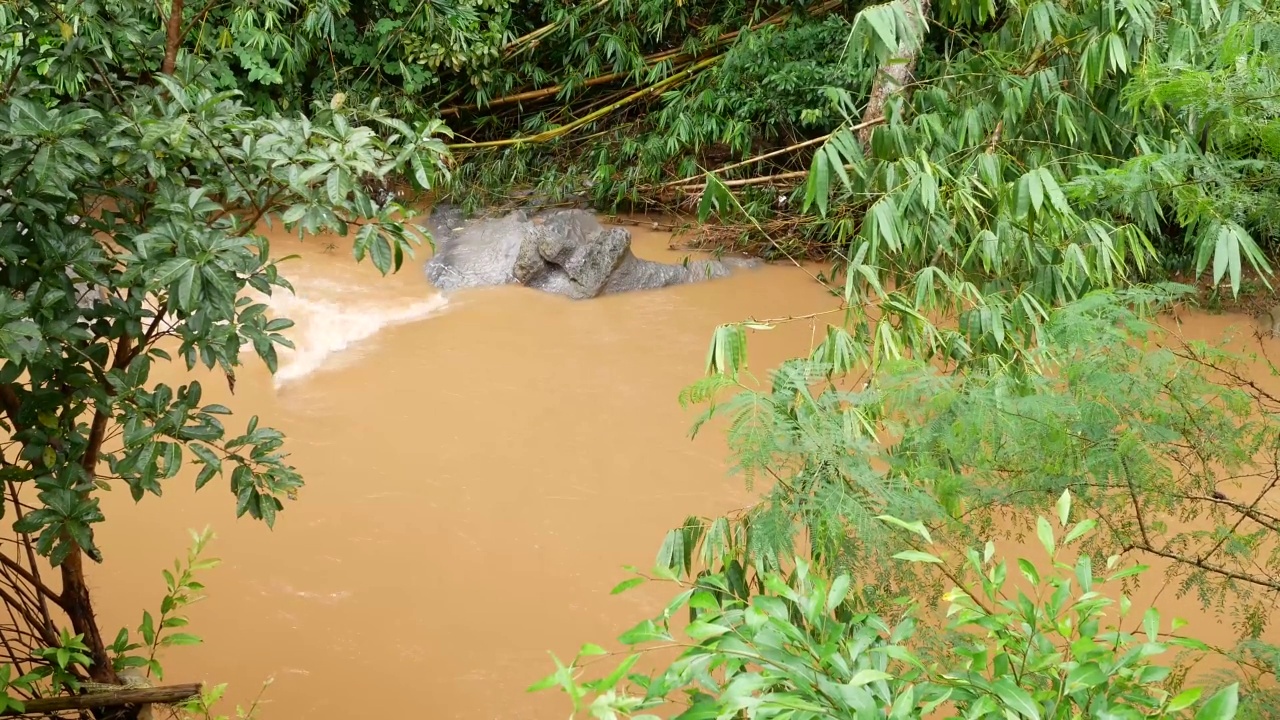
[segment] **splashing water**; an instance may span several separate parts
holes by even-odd
[[[280,367],[274,378],[274,385],[278,388],[327,368],[338,367],[363,355],[349,352],[384,329],[424,319],[442,310],[447,304],[445,297],[437,294],[421,300],[379,296],[365,286],[335,282],[326,278],[310,278],[296,283],[297,295],[281,289],[269,297],[259,296],[256,301],[267,303],[269,316],[293,319],[295,326],[284,334],[295,344],[295,349],[279,347]]]

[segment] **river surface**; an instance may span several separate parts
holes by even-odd
[[[765,267],[719,281],[577,302],[517,287],[467,291],[442,298],[427,284],[418,259],[388,279],[352,261],[347,244],[276,236],[273,255],[302,254],[281,267],[298,291],[271,299],[272,312],[294,319],[297,353],[286,353],[274,380],[259,363],[239,370],[234,397],[220,374],[201,374],[207,399],[233,408],[232,429],[255,414],[287,434],[291,459],[308,483],[271,531],[255,521],[234,519],[234,498],[217,479],[196,495],[186,475],[167,483],[165,496],[134,505],[123,491],[106,498],[100,544],[109,561],[92,579],[106,628],[137,627],[142,608],[155,609],[165,589],[159,572],[185,553],[189,530],[211,525],[218,536],[210,551],[225,562],[205,576],[208,598],[188,613],[204,647],[175,649],[165,655],[167,681],[230,682],[229,697],[247,702],[270,676],[265,718],[370,718],[429,708],[431,718],[565,718],[563,696],[523,690],[554,668],[547,651],[570,657],[582,642],[607,643],[668,600],[669,587],[609,596],[611,587],[628,576],[622,566],[651,567],[664,533],[690,514],[722,513],[749,503],[740,480],[726,476],[725,445],[716,432],[686,437],[697,411],[680,409],[678,391],[701,375],[713,328],[723,322],[804,314],[836,307],[837,301],[798,267]],[[811,344],[811,324],[800,321],[758,336],[752,343],[752,367],[764,371]],[[670,235],[631,227],[639,255],[677,263],[684,255],[667,249]]]
[[[261,717],[325,720],[411,712],[467,720],[564,718],[569,708],[559,693],[526,694],[524,688],[553,669],[548,651],[567,657],[584,641],[610,645],[619,632],[660,608],[671,593],[663,586],[610,597],[609,588],[628,576],[622,565],[651,566],[663,534],[690,514],[720,514],[751,502],[739,479],[730,477],[721,433],[686,437],[696,411],[680,409],[677,393],[700,375],[713,328],[723,322],[804,315],[834,308],[838,302],[799,267],[770,266],[713,282],[576,302],[512,286],[440,297],[425,280],[418,258],[389,279],[351,260],[347,242],[274,237],[273,254],[302,254],[282,267],[298,291],[271,299],[272,313],[295,319],[296,352],[286,354],[276,378],[256,363],[240,371],[234,396],[221,375],[201,374],[208,401],[230,405],[235,429],[254,414],[288,434],[291,459],[308,483],[271,531],[258,522],[234,519],[234,498],[217,479],[196,495],[188,475],[168,483],[165,496],[134,505],[123,491],[108,497],[99,541],[108,563],[91,578],[107,636],[122,625],[136,628],[142,608],[155,610],[165,589],[159,571],[185,552],[189,530],[211,525],[218,535],[210,551],[225,562],[204,576],[208,598],[187,613],[205,645],[166,653],[166,681],[230,682],[229,699],[248,704],[270,677]],[[809,320],[751,336],[751,367],[763,373],[787,357],[805,353],[815,340]],[[637,255],[676,263],[684,256],[668,249],[669,235],[632,227]],[[1183,315],[1188,336],[1213,338],[1238,317]],[[1208,618],[1199,628],[1210,635],[1223,626]],[[1165,596],[1184,617],[1196,612]],[[1155,577],[1149,595],[1163,594]]]

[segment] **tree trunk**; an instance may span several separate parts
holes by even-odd
[[[93,681],[106,684],[118,684],[118,679],[106,650],[106,646],[97,625],[87,584],[86,585],[83,563],[83,551],[77,547],[68,556],[61,566],[63,586],[62,593],[62,606],[69,617],[75,632],[84,636],[84,643],[88,647],[92,664],[88,669],[90,677]]]
[[[168,18],[167,25],[165,53],[162,65],[162,73],[172,76],[176,65],[176,58],[181,43],[184,0],[171,0],[170,14]]]
[[[919,52],[928,29],[928,15],[932,1],[930,0],[898,0],[913,31],[910,36],[901,40],[896,53],[879,71],[868,100],[862,120],[863,127],[858,134],[858,139],[864,148],[869,148],[868,144],[876,123],[883,118],[885,104],[890,95],[904,88],[914,72]]]
[[[76,633],[82,635],[92,663],[89,669],[90,678],[99,683],[118,684],[118,677],[113,667],[95,617],[84,570],[84,550],[71,538],[66,538],[76,546],[60,566],[63,587],[60,605],[67,614]],[[96,470],[110,417],[101,409],[94,413],[81,466],[90,479],[96,478]],[[119,339],[111,366],[113,370],[124,369],[135,355],[135,349],[131,338],[126,331]],[[147,336],[158,326],[162,314],[158,315]],[[181,0],[174,0],[176,7],[180,10]]]

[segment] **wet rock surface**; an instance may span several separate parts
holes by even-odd
[[[444,206],[437,208],[424,223],[436,242],[436,254],[424,266],[428,279],[438,288],[446,291],[464,288],[516,284],[577,299],[585,299],[607,294],[658,288],[728,276],[731,267],[749,267],[758,263],[745,260],[731,261],[705,260],[676,265],[639,259],[632,253],[630,232],[621,228],[604,228],[591,213],[580,210],[547,211],[533,215],[518,210],[502,217],[467,220],[458,209]]]

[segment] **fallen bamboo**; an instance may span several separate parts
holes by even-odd
[[[121,690],[80,695],[33,699],[24,702],[22,711],[12,707],[0,711],[0,716],[9,716],[52,713],[60,711],[159,703],[175,703],[200,695],[202,691],[202,684],[195,683],[151,688],[129,688],[122,686]]]
[[[595,121],[624,106],[684,81],[698,72],[720,61],[724,56],[716,56],[702,61],[679,73],[629,95],[621,100],[567,124],[532,136],[471,143],[461,143],[446,145],[449,150],[461,150],[509,146],[545,142],[566,134],[577,128]]]
[[[829,140],[836,133],[831,133],[756,156],[697,175],[678,180],[666,182],[657,187],[662,188],[683,184],[711,174],[717,174],[758,162]],[[736,180],[721,181],[725,186],[730,187],[760,184],[779,179],[789,179],[805,175],[809,171],[805,170]],[[886,121],[883,116],[867,121],[848,127],[849,131],[858,132],[878,125]],[[695,191],[705,189],[706,183],[694,185],[681,185],[680,190]],[[846,165],[846,170],[851,166]]]
[[[493,99],[484,104],[485,108],[527,101],[538,100],[558,94],[565,88],[567,84],[558,84],[553,86],[521,92]],[[652,67],[662,62],[669,60],[676,64],[682,64],[694,58],[680,50],[668,50],[644,57],[646,67]],[[632,74],[633,71],[620,71],[590,78],[583,82],[581,87],[590,87],[622,79]],[[791,11],[786,10],[746,29],[752,31],[783,22],[790,17]],[[722,34],[706,48],[708,50],[719,47],[736,39],[745,30],[739,30]],[[480,104],[472,104],[443,108],[440,112],[441,116],[453,116],[465,111],[480,109]],[[839,5],[842,0],[829,0],[811,11],[815,15],[825,12]],[[547,26],[539,30],[546,30],[553,26]],[[519,42],[522,38],[512,43]]]
[[[565,88],[565,83],[553,86],[519,93],[494,99],[485,104],[485,109],[508,104],[541,99],[557,94]],[[585,80],[580,87],[590,87],[615,81],[627,77],[631,72],[616,72],[605,75],[598,76]],[[452,116],[468,110],[479,109],[477,104],[451,107],[441,110],[441,116]]]
[[[718,174],[759,162],[781,155],[790,153],[830,139],[834,132],[768,152],[728,165],[681,179],[669,181],[658,187],[665,187],[689,183],[710,173]]]
[[[734,180],[719,181],[726,187],[739,187],[765,184],[785,180],[792,180],[808,176],[809,170],[799,170],[764,176],[759,176]],[[686,192],[696,192],[705,190],[707,183],[699,183],[701,184],[680,186],[679,189]]]
[[[525,46],[556,30],[559,26],[559,22],[554,22],[539,28],[506,44],[503,48],[504,56],[509,57],[520,51]],[[608,4],[611,0],[598,0],[598,2],[588,10],[596,10]]]

